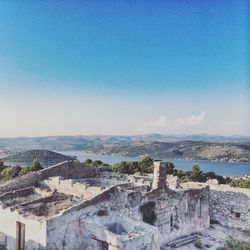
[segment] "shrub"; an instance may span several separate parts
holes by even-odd
[[[38,171],[43,169],[43,168],[38,160],[33,160],[31,168],[31,171]]]
[[[7,167],[2,170],[0,175],[1,179],[6,180],[10,180],[18,176],[22,169],[20,166],[17,166],[13,167]]]
[[[92,164],[92,160],[90,159],[86,159],[84,162],[84,163],[86,166],[90,166]]]
[[[112,171],[115,172],[120,172],[121,167],[121,163],[116,163],[112,165]]]
[[[236,187],[245,188],[250,189],[250,178],[246,179],[238,180],[232,180],[229,184],[231,185],[229,186]]]
[[[248,242],[242,241],[242,242],[237,240],[232,237],[230,237],[225,241],[224,246],[217,248],[217,250],[249,250],[250,248],[250,242]]]
[[[27,174],[31,172],[31,167],[29,166],[25,166],[27,167],[23,167],[19,174],[20,175],[22,175]]]
[[[102,161],[98,160],[94,160],[93,162],[92,160],[91,166],[94,167],[99,167],[104,163]]]
[[[239,186],[239,187],[243,188],[247,188],[250,189],[250,178],[240,181]]]

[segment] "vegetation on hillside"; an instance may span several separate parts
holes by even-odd
[[[34,160],[33,161],[31,166],[22,167],[18,166],[4,166],[0,160],[0,164],[1,165],[0,172],[0,180],[2,181],[6,181],[11,180],[19,176],[30,173],[31,172],[38,171],[42,169],[44,169],[43,168],[39,162],[40,161]]]
[[[105,144],[102,146],[95,149],[90,150],[91,152],[99,154],[115,155],[132,156],[150,155],[151,157],[165,159],[180,159],[199,160],[203,160],[225,162],[250,162],[250,143],[216,143],[193,141],[169,142],[151,142],[139,141],[137,142],[125,143]]]
[[[72,157],[57,153],[52,151],[46,150],[31,150],[23,152],[22,152],[12,155],[2,158],[6,165],[17,165],[24,166],[31,165],[33,160],[36,159],[40,162],[43,167],[46,167],[51,166],[64,161],[70,160],[74,160],[74,158]]]

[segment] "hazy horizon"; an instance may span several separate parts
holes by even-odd
[[[143,133],[141,134],[72,134],[52,135],[32,136],[18,136],[4,137],[0,137],[0,139],[8,139],[27,138],[54,137],[99,137],[105,137],[112,136],[116,137],[122,136],[120,137],[126,136],[130,137],[137,136],[147,136],[154,135],[179,137],[192,136],[201,136],[207,137],[205,136],[218,137],[240,138],[242,137],[246,138],[250,138],[250,136],[249,135],[239,134],[228,135],[210,134],[203,133],[197,134],[178,134],[150,133]]]
[[[95,134],[120,135],[147,134],[151,133],[168,134],[206,134],[227,136],[234,135],[243,135],[250,136],[250,112],[248,44],[249,30],[249,2],[244,0],[236,1],[231,0],[213,1],[181,1],[127,2],[111,1],[107,2],[95,1],[0,1],[0,138],[30,136],[91,135]]]

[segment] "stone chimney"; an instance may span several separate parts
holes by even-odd
[[[167,166],[165,162],[156,160],[158,161],[154,161],[154,171],[153,178],[152,189],[165,189],[166,187],[167,167],[166,169]]]

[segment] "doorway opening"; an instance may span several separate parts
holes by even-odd
[[[22,223],[17,221],[16,224],[16,250],[25,250],[25,224]]]

